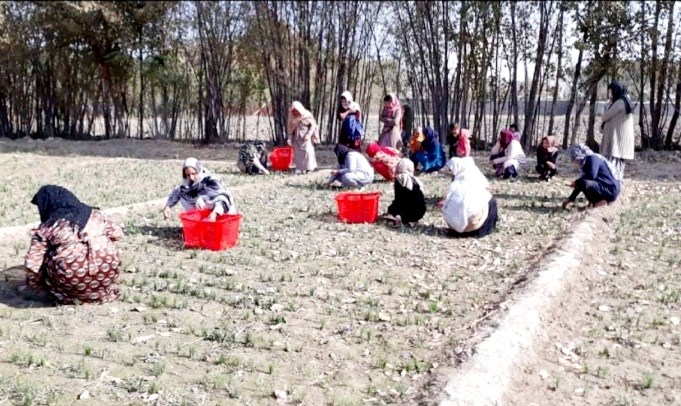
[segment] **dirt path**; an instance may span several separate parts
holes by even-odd
[[[506,395],[504,404],[522,405],[585,404],[592,405],[681,404],[681,281],[678,276],[681,265],[681,181],[666,178],[679,168],[669,164],[662,170],[644,180],[627,181],[627,198],[618,214],[610,218],[604,232],[596,236],[586,252],[572,284],[556,300],[532,349],[528,350],[512,377],[512,388]],[[654,184],[649,178],[658,179]]]

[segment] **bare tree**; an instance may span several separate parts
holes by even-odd
[[[554,3],[552,2],[539,2],[540,16],[539,35],[534,63],[535,63],[533,77],[528,99],[526,100],[525,119],[524,127],[522,135],[522,142],[527,150],[531,145],[531,135],[533,131],[535,123],[535,112],[537,91],[541,77],[542,68],[547,40],[550,21]]]

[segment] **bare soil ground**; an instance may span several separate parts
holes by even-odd
[[[636,164],[631,173],[636,177],[626,183],[626,193],[617,214],[606,219],[611,223],[607,234],[594,236],[595,243],[584,256],[585,260],[574,283],[566,289],[546,322],[547,326],[535,348],[514,378],[514,387],[507,397],[505,404],[526,405],[582,404],[597,405],[672,405],[681,403],[681,312],[679,271],[681,267],[681,172],[678,157],[659,154],[645,157],[647,161]]]
[[[574,175],[565,161],[560,177],[548,185],[525,177],[516,183],[492,181],[500,207],[499,232],[482,240],[457,240],[446,237],[439,229],[445,225],[434,203],[444,194],[449,178],[445,173],[422,176],[431,208],[418,228],[394,228],[382,223],[371,225],[338,224],[333,191],[317,186],[328,174],[324,171],[298,177],[280,174],[267,178],[229,174],[234,161],[227,158],[222,166],[211,162],[209,167],[227,178],[244,217],[238,247],[222,252],[183,250],[178,220],[163,221],[159,207],[142,208],[113,218],[125,225],[127,235],[120,245],[124,253],[123,296],[120,302],[96,306],[54,306],[34,292],[18,290],[23,278],[22,262],[30,236],[18,235],[0,240],[0,263],[5,282],[0,289],[0,395],[14,402],[29,404],[71,404],[87,390],[91,403],[224,404],[274,404],[275,392],[292,404],[414,403],[421,400],[421,390],[440,365],[453,363],[475,330],[475,324],[528,273],[542,255],[582,214],[558,209],[569,190],[565,185]],[[0,155],[5,160],[13,158],[13,175],[22,180],[2,195],[2,207],[22,206],[17,217],[33,222],[38,216],[28,200],[45,180],[70,186],[89,203],[106,207],[164,197],[178,181],[178,167],[185,156],[216,160],[235,155],[228,149],[215,151],[153,142],[116,141],[110,147],[135,149],[138,158],[143,147],[170,161],[76,157],[54,162],[55,171],[39,171],[34,161],[59,159],[14,151]],[[392,184],[377,181],[370,189],[382,191],[381,212],[392,201]],[[78,143],[63,142],[63,151],[78,150]],[[328,151],[320,154],[324,165],[334,163]],[[3,215],[4,225],[15,224],[13,216]],[[485,155],[477,163],[488,171]],[[178,152],[163,152],[166,144]]]
[[[116,140],[93,142],[75,142],[58,139],[40,140],[23,139],[18,141],[0,141],[0,151],[12,151],[0,154],[8,170],[0,186],[0,191],[7,199],[0,209],[0,227],[25,224],[36,221],[35,207],[27,203],[42,184],[58,184],[72,191],[87,204],[103,208],[116,207],[165,197],[181,180],[181,165],[185,158],[194,156],[212,171],[221,176],[229,187],[255,182],[263,182],[262,178],[240,174],[236,167],[236,149],[219,146],[211,148],[161,141]],[[321,167],[329,167],[335,163],[335,157],[329,147],[322,147],[316,152]],[[272,173],[267,179],[284,179],[288,174]]]

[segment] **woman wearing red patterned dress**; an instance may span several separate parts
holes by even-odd
[[[114,301],[120,294],[118,283],[120,261],[120,252],[113,242],[123,237],[123,231],[100,212],[81,202],[68,190],[60,186],[48,185],[40,188],[31,202],[37,206],[40,214],[41,224],[34,232],[29,251],[26,257],[27,283],[30,287],[38,289],[45,288],[62,304],[105,302]]]

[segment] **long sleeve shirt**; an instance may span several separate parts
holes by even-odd
[[[338,175],[350,172],[361,172],[369,176],[373,176],[374,172],[373,168],[367,159],[361,154],[355,151],[350,151],[347,155],[344,166],[338,171]]]
[[[585,190],[589,182],[596,182],[603,188],[613,191],[619,191],[620,183],[612,174],[608,165],[604,160],[604,159],[595,154],[586,157],[582,167],[583,175],[575,182],[576,186],[569,198],[570,201],[575,201],[580,192]]]

